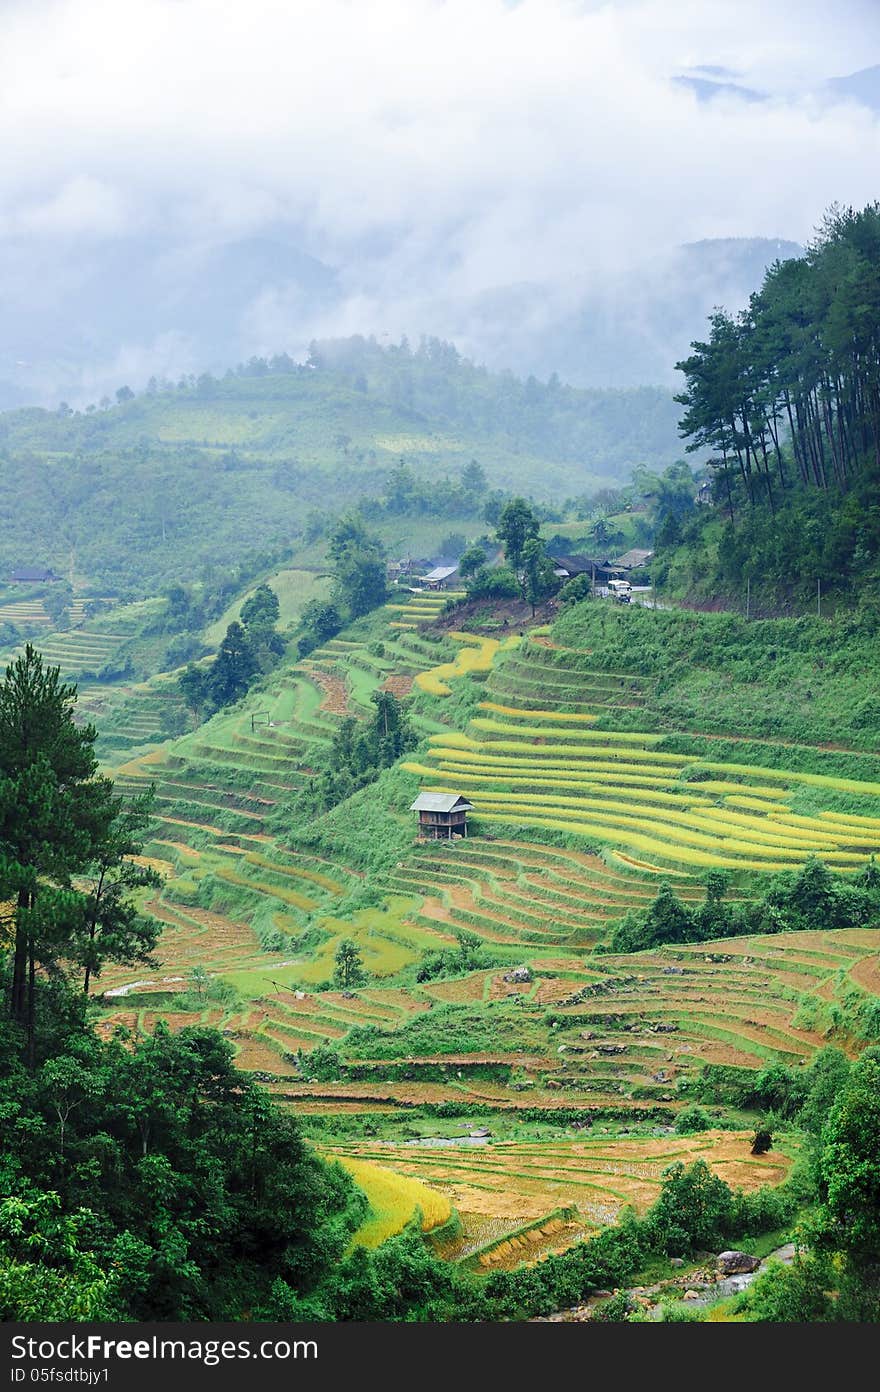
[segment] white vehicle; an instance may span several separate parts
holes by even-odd
[[[630,603],[632,595],[632,586],[628,580],[617,579],[613,579],[608,582],[608,590],[611,597],[622,603]]]

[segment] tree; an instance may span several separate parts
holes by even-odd
[[[559,586],[553,564],[547,555],[544,542],[535,535],[525,541],[522,552],[523,582],[524,595],[531,607],[532,615],[534,617],[538,603],[549,596]]]
[[[687,1169],[680,1160],[664,1170],[661,1194],[647,1220],[654,1240],[660,1250],[681,1255],[694,1250],[715,1250],[730,1229],[733,1210],[733,1194],[728,1185],[711,1171],[705,1161],[699,1160]]]
[[[279,598],[267,584],[261,584],[241,607],[241,619],[249,645],[260,670],[268,671],[277,664],[277,659],[284,653],[284,642],[275,627],[280,615]]]
[[[280,618],[280,607],[277,595],[267,584],[262,584],[243,603],[240,613],[241,622],[248,630],[267,628],[273,628]]]
[[[333,981],[342,991],[347,991],[364,984],[367,979],[367,975],[363,967],[363,961],[359,950],[353,940],[345,939],[340,942],[334,957],[335,966],[333,976]]]
[[[819,1249],[840,1254],[843,1264],[840,1300],[845,1304],[844,1317],[873,1322],[880,1318],[880,1166],[877,1158],[880,1153],[880,1059],[870,1050],[852,1068],[847,1081],[822,1130],[819,1175],[822,1200],[815,1245]]]
[[[486,564],[487,559],[486,552],[476,543],[464,551],[459,560],[459,575],[461,579],[466,580],[471,577]]]
[[[133,859],[139,852],[152,816],[153,791],[126,804],[122,798],[113,798],[113,818],[95,847],[92,862],[80,883],[89,885],[84,894],[81,917],[72,936],[71,958],[83,968],[83,994],[88,995],[92,976],[99,976],[103,965],[108,960],[129,965],[139,963],[153,965],[150,954],[158,939],[161,924],[139,913],[135,896],[144,890],[162,886],[161,876],[152,868]]]
[[[485,470],[476,459],[471,459],[467,465],[462,469],[461,480],[462,486],[465,492],[479,497],[486,491],[487,481]]]
[[[206,687],[212,701],[217,708],[232,704],[245,694],[259,669],[251,644],[241,624],[233,621],[229,626],[218,650],[217,656],[206,677]]]
[[[56,582],[43,599],[43,606],[46,612],[52,620],[56,628],[62,629],[68,626],[73,595],[72,587],[66,582]]]
[[[110,780],[96,776],[97,762],[93,748],[97,733],[93,725],[77,726],[72,718],[77,689],[61,683],[59,668],[46,668],[39,654],[28,644],[23,655],[8,667],[0,691],[0,881],[5,898],[13,899],[14,939],[10,1002],[12,1019],[26,1031],[28,1061],[34,1064],[36,983],[38,969],[52,967],[71,943],[71,918],[76,919],[82,904],[71,888],[73,876],[85,872],[106,841],[118,812]]]
[[[468,597],[472,599],[482,598],[495,599],[516,598],[521,595],[521,587],[518,577],[508,565],[493,567],[482,566],[471,576],[466,585]]]
[[[331,535],[327,553],[334,567],[335,598],[352,619],[360,617],[384,602],[387,594],[384,548],[379,538],[368,532],[362,518],[353,512],[339,520]]]
[[[600,517],[590,526],[590,534],[597,547],[602,550],[610,544],[612,537],[612,533],[604,517]]]
[[[415,475],[402,459],[390,472],[386,484],[386,505],[389,512],[395,515],[402,515],[411,511],[417,488]]]
[[[321,600],[312,600],[305,607],[301,616],[303,631],[298,643],[298,653],[301,658],[337,634],[342,626],[342,621],[338,610],[335,605]]]
[[[116,398],[118,403],[123,404],[133,399],[135,394],[129,386],[124,385],[115,392]]]
[[[504,544],[507,563],[515,571],[520,571],[525,544],[531,538],[538,536],[539,524],[537,517],[527,502],[519,496],[509,501],[502,509],[497,525],[497,537]]]
[[[178,688],[188,708],[200,717],[209,698],[208,672],[191,661],[178,680]]]

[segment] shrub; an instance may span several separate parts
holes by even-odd
[[[675,1126],[676,1132],[681,1135],[695,1134],[710,1129],[712,1122],[708,1114],[700,1106],[694,1105],[681,1110],[676,1119]]]

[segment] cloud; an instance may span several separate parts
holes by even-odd
[[[766,235],[805,239],[830,201],[861,204],[876,196],[880,124],[867,109],[810,95],[826,77],[880,60],[880,7],[868,0],[776,0],[488,0],[133,0],[112,8],[103,0],[30,0],[5,6],[0,23],[0,84],[7,135],[0,179],[0,239],[26,235],[59,247],[85,234],[111,242],[136,233],[186,249],[279,229],[337,272],[343,302],[317,326],[364,331],[466,333],[475,299],[518,283],[545,287],[548,310],[574,286],[594,285],[680,243],[711,237]],[[250,341],[280,334],[302,306],[289,286],[261,290],[245,318]],[[707,103],[674,81],[678,74],[697,69],[736,72],[738,81],[770,95],[758,105],[723,91]]]

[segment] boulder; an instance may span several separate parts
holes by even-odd
[[[757,1270],[760,1265],[760,1259],[742,1251],[734,1250],[727,1250],[717,1255],[716,1264],[718,1273],[723,1276],[728,1276],[751,1273]]]

